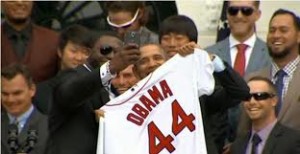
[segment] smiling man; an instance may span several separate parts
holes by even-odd
[[[275,11],[270,21],[269,26],[269,30],[267,36],[267,44],[269,49],[269,53],[272,58],[272,66],[263,69],[250,75],[249,77],[258,75],[266,77],[272,80],[272,82],[276,85],[279,101],[276,110],[278,115],[278,120],[283,124],[296,130],[300,130],[300,122],[296,117],[300,117],[300,58],[299,54],[300,32],[300,19],[292,12],[288,10],[280,9]],[[241,131],[247,130],[248,126],[246,120],[242,118],[239,125]]]
[[[154,71],[160,66],[168,60],[167,56],[165,52],[161,46],[156,44],[148,44],[141,47],[140,48],[141,56],[139,61],[134,66],[134,71],[139,79],[140,80],[142,79]]]
[[[276,105],[278,102],[278,97],[276,93],[276,88],[274,84],[268,78],[256,76],[249,80],[248,85],[250,89],[250,96],[248,100],[243,102],[245,112],[247,113],[248,118],[250,118],[252,125],[250,132],[252,132],[238,137],[233,144],[231,148],[231,154],[260,154],[264,153],[275,154],[295,154],[300,152],[300,132],[284,126],[278,122],[276,116],[275,111]]]
[[[30,150],[24,152],[26,153],[37,153],[41,154],[45,152],[46,147],[46,143],[48,135],[48,118],[44,115],[40,113],[32,103],[32,97],[35,95],[36,89],[33,79],[29,72],[28,68],[23,65],[13,64],[6,67],[2,68],[1,73],[1,107],[3,107],[1,110],[1,153],[5,154],[12,153],[18,153],[22,150],[26,150],[25,145],[28,145],[26,138],[28,139],[27,133],[33,130],[38,133],[37,135],[38,139],[34,147]],[[11,125],[15,125],[18,130],[18,134],[17,138],[19,145],[14,151],[8,141],[12,137],[8,134],[11,130],[12,132]]]
[[[116,74],[118,75],[113,79],[112,79],[111,83],[120,95],[121,94],[122,94],[130,88],[139,81],[137,79],[133,72],[133,65],[129,65],[128,67]]]
[[[265,42],[258,37],[256,33],[255,28],[256,21],[258,21],[261,15],[261,10],[259,9],[260,1],[248,0],[232,0],[228,2],[227,17],[231,33],[227,38],[205,49],[217,55],[222,59],[228,63],[243,77],[248,75],[253,72],[258,71],[263,68],[271,65],[270,57],[268,54],[268,49]],[[240,113],[238,105],[234,107],[229,109],[228,113],[229,121],[229,126],[228,135],[226,136],[228,141],[231,142],[235,139]]]
[[[58,43],[58,33],[52,30],[34,24],[32,18],[31,20],[31,15],[35,15],[34,12],[34,1],[29,1],[19,0],[17,1],[1,1],[2,12],[5,18],[1,24],[1,67],[7,66],[13,63],[21,63],[26,65],[32,74],[33,78],[36,83],[44,81],[52,77],[57,73],[59,60],[56,51]]]

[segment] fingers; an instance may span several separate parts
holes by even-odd
[[[131,49],[123,50],[121,53],[121,57],[124,63],[127,65],[133,64],[139,60],[140,56],[140,52],[137,48],[133,48]]]
[[[102,117],[104,117],[105,112],[103,110],[99,109],[98,110],[94,110],[97,123],[98,121],[99,123],[99,118]]]
[[[138,45],[133,43],[128,43],[130,44],[127,44],[123,46],[123,50],[137,49],[140,47]]]
[[[231,143],[226,144],[223,148],[223,150],[222,154],[230,154],[230,151]]]
[[[208,53],[211,61],[213,61],[215,57],[215,55],[210,53]]]
[[[133,64],[137,62],[139,60],[140,56],[140,52],[136,45],[126,45],[121,51],[117,52],[111,60],[110,63],[110,70],[112,73],[116,73],[119,72],[124,69],[131,64]]]
[[[181,47],[177,49],[177,51],[181,56],[185,56],[190,54],[194,52],[194,48],[198,47],[198,45],[194,42],[190,42]]]

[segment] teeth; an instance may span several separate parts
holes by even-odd
[[[277,45],[281,45],[283,43],[281,42],[274,42],[273,44]]]
[[[259,109],[257,108],[250,108],[249,111],[257,111]]]

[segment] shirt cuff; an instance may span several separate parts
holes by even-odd
[[[110,61],[109,61],[105,63],[100,67],[100,75],[102,83],[104,87],[108,87],[110,84],[111,79],[115,78],[116,76],[116,74],[111,74],[111,73],[109,69],[109,67]]]
[[[216,57],[213,59],[213,63],[215,70],[213,71],[217,72],[221,72],[225,70],[225,66],[222,60],[221,61],[221,57],[220,59],[217,55],[213,55]]]

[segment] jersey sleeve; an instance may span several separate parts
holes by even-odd
[[[208,54],[206,51],[199,49],[195,49],[195,53],[194,51],[195,56],[196,68],[197,72],[196,73],[197,87],[199,96],[204,95],[211,95],[214,89],[215,81],[213,75],[214,70],[213,63],[212,63]]]

